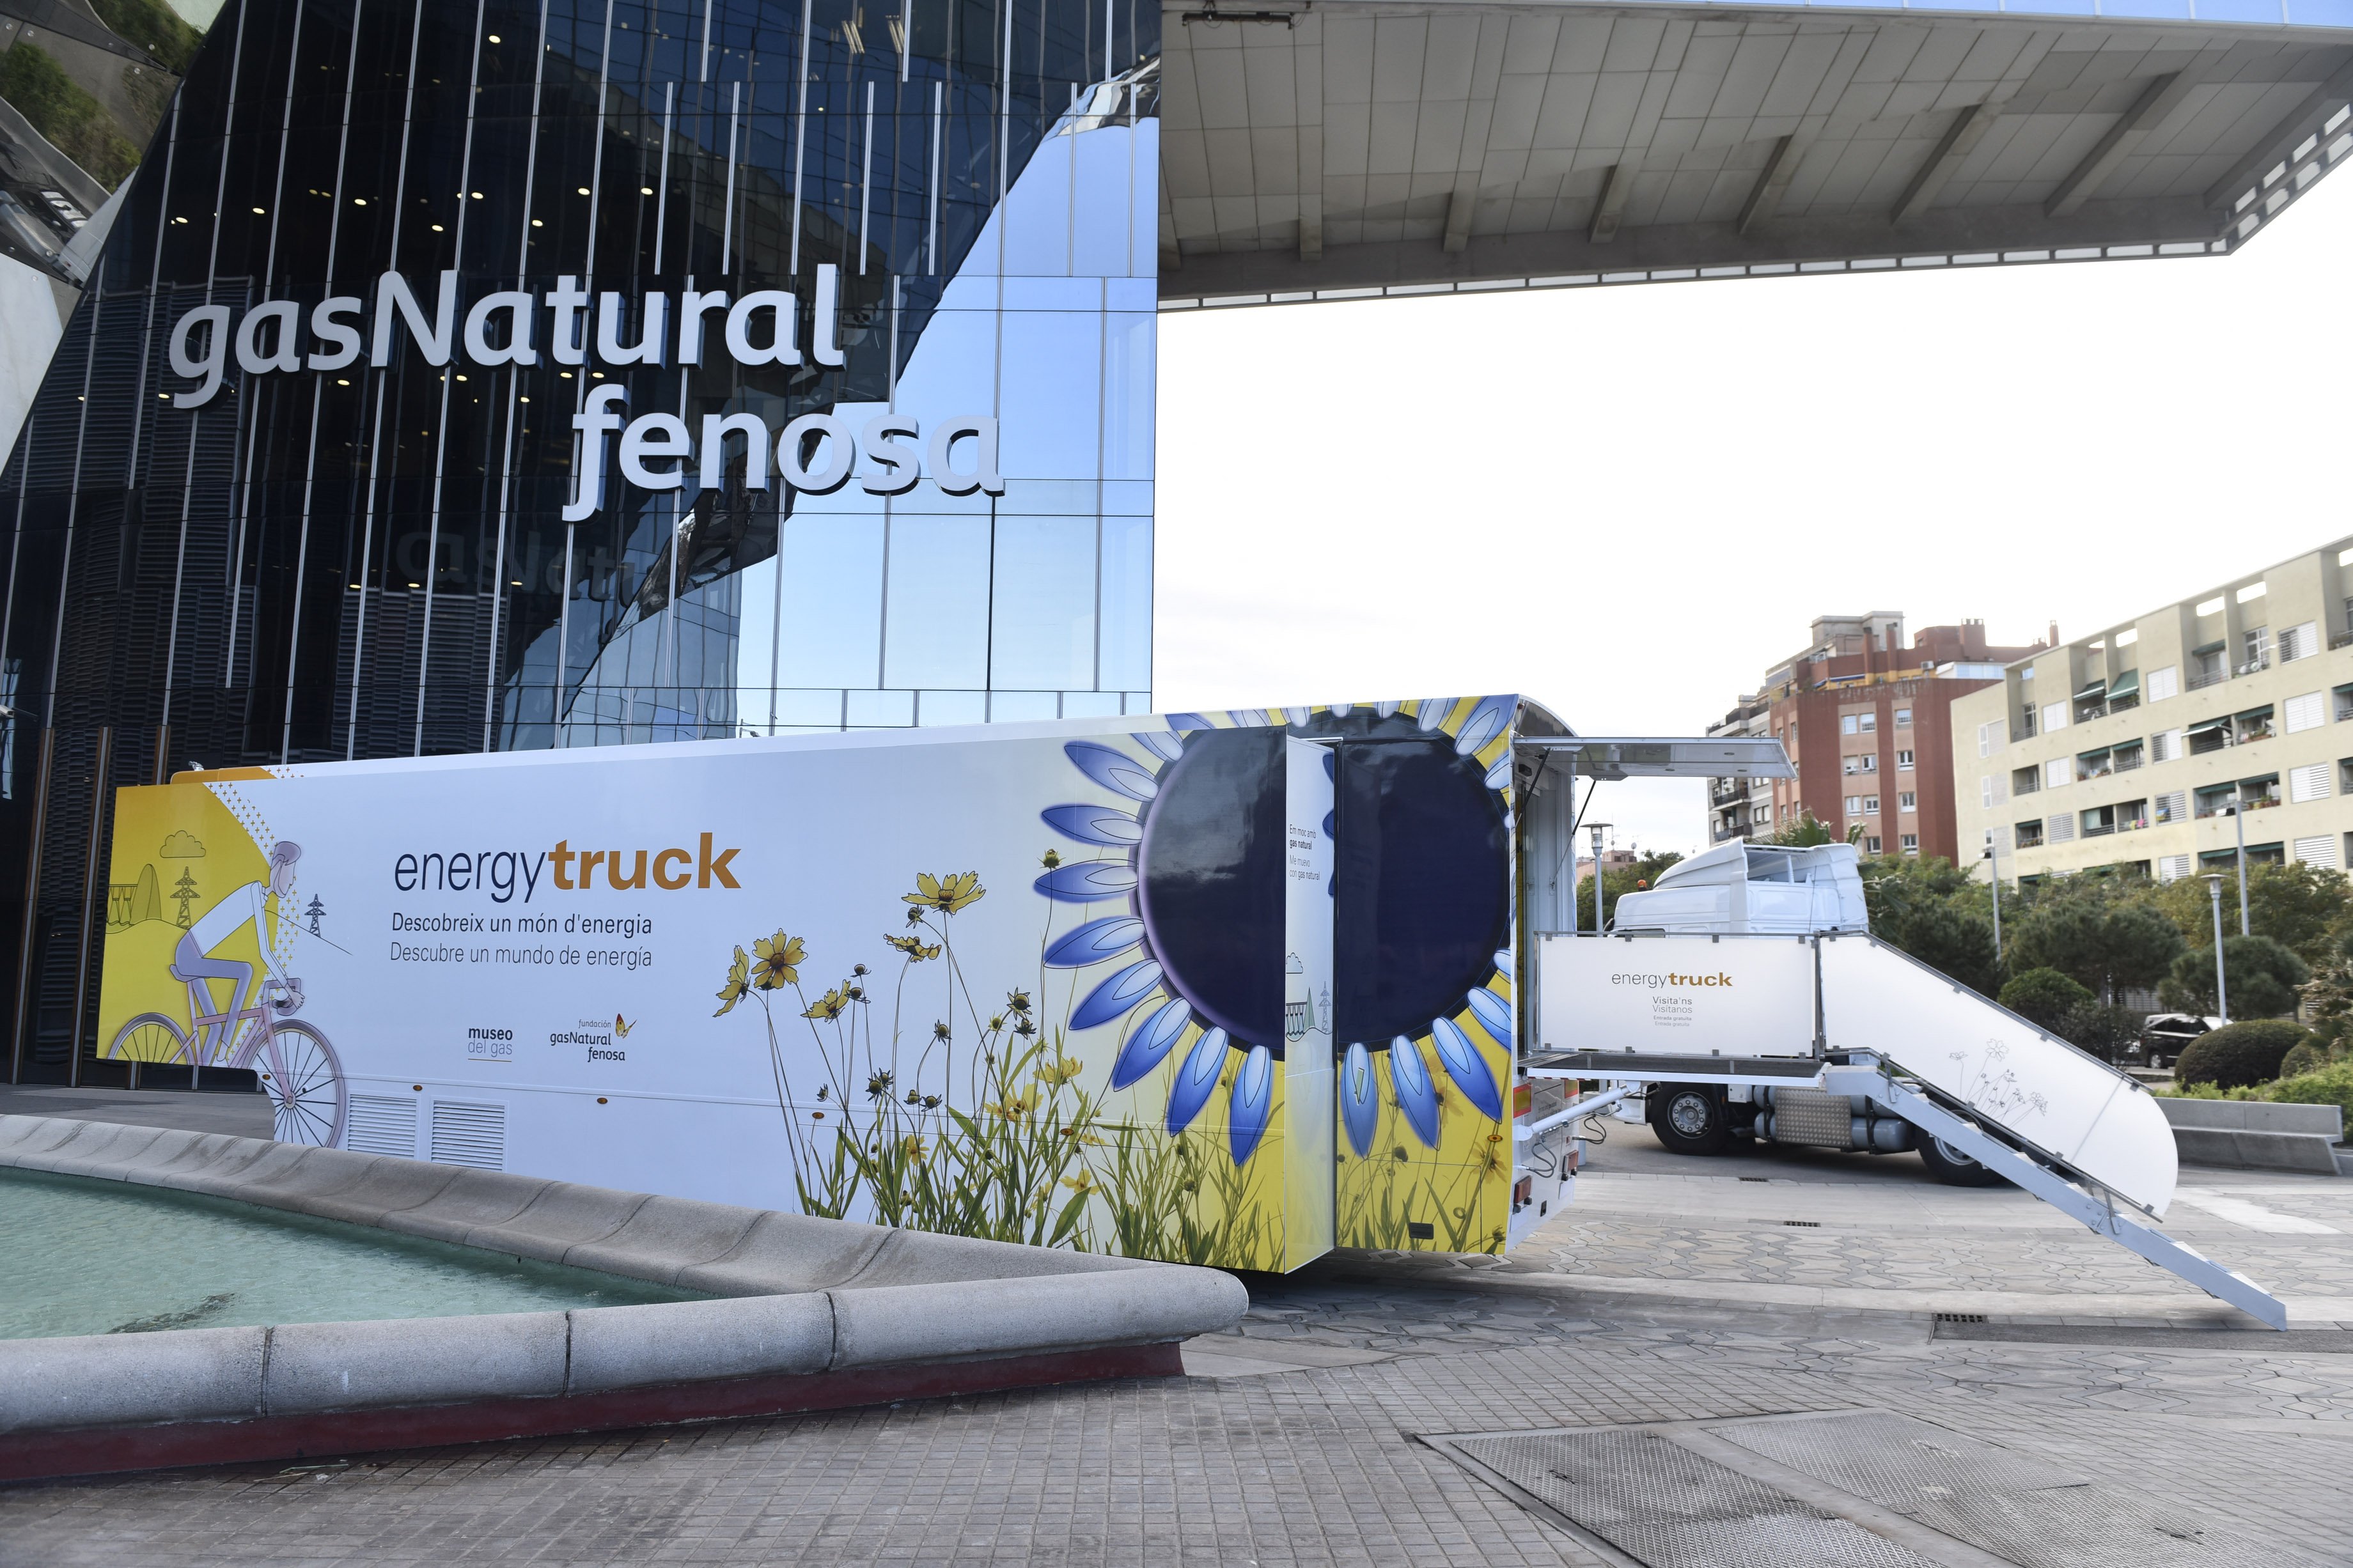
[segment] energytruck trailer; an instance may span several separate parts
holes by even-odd
[[[1787,773],[1776,742],[1580,738],[1534,701],[1494,695],[187,773],[118,797],[100,1027],[101,1053],[149,1085],[239,1072],[272,1097],[280,1139],[612,1186],[1005,1239],[1250,1268],[1293,1269],[1335,1247],[1503,1253],[1573,1197],[1577,1123],[1651,1083],[1789,1125],[1837,1100],[1874,1140],[1882,1121],[1915,1129],[2271,1321],[2278,1303],[2157,1231],[2174,1183],[2170,1132],[2143,1088],[1876,942],[1817,888],[1798,921],[1789,876],[1720,875],[1718,929],[1604,937],[1577,931],[1572,827],[1594,784],[1635,774]]]

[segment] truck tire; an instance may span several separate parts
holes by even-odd
[[[1970,1187],[1987,1187],[2003,1184],[2006,1179],[1966,1153],[1915,1128],[1915,1146],[1922,1161],[1934,1179],[1945,1184]]]
[[[1651,1126],[1661,1143],[1670,1152],[1687,1155],[1712,1155],[1724,1152],[1731,1142],[1722,1091],[1706,1084],[1666,1083],[1653,1087],[1647,1096]]]

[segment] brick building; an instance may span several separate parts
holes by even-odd
[[[1817,617],[1807,647],[1771,667],[1763,683],[1707,731],[1712,736],[1766,736],[1782,741],[1799,776],[1793,781],[1712,780],[1709,805],[1709,843],[1768,837],[1809,812],[1839,837],[1852,837],[1863,853],[1921,854],[1957,858],[1950,704],[1956,698],[2000,680],[2003,666],[2046,647],[2044,641],[2020,647],[1988,644],[1982,621],[1922,628],[1907,638],[1901,612]]]

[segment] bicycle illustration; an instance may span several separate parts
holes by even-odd
[[[280,1142],[333,1147],[342,1143],[348,1110],[348,1091],[338,1056],[325,1036],[312,1025],[289,1017],[303,1005],[301,981],[287,973],[272,949],[265,898],[290,896],[300,847],[281,839],[269,853],[269,883],[250,882],[224,899],[181,936],[169,972],[187,987],[190,1023],[185,1030],[172,1016],[142,1012],[121,1025],[105,1055],[121,1059],[255,1070],[272,1100],[275,1135]],[[253,964],[218,956],[218,951],[248,922],[256,927],[268,979],[256,986]],[[218,978],[232,982],[227,1006],[216,1007],[209,984]]]

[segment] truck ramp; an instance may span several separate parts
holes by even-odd
[[[2130,1250],[2274,1328],[2285,1328],[2285,1306],[2255,1282],[2168,1237],[2158,1226],[2172,1201],[2178,1174],[2172,1130],[2147,1087],[1878,939],[1856,931],[1807,936],[1650,934],[1546,940],[1541,946],[1539,1021],[1546,1050],[1531,1057],[1530,1072],[1549,1076],[1791,1087],[1802,1082],[1832,1094],[1863,1097]]]

